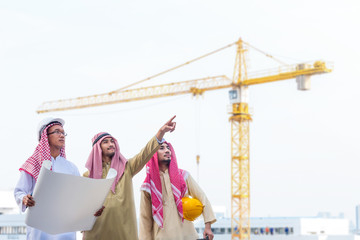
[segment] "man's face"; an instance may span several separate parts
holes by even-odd
[[[112,158],[114,156],[115,152],[115,142],[113,138],[112,137],[108,137],[104,139],[103,139],[100,145],[102,151],[102,155],[105,156]]]
[[[48,140],[49,142],[50,147],[54,147],[59,149],[64,147],[65,145],[65,133],[63,127],[60,125],[54,125],[47,129]]]
[[[170,162],[171,160],[171,153],[170,148],[167,143],[162,143],[160,147],[157,152],[158,156],[158,161],[161,162]]]

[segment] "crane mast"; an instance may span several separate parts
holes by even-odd
[[[247,50],[244,46],[242,41],[240,38],[237,44],[237,51],[233,79],[233,83],[235,87],[230,93],[230,99],[232,102],[232,110],[230,119],[231,125],[231,217],[231,231],[232,239],[250,239],[250,186],[249,151],[249,124],[251,120],[251,116],[248,109],[248,86],[242,84],[247,78],[246,58],[245,54]]]

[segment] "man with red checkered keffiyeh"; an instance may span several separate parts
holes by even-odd
[[[27,207],[31,207],[35,205],[35,201],[32,196],[32,195],[43,161],[48,160],[52,162],[51,170],[55,172],[80,176],[78,169],[75,165],[66,159],[65,150],[65,138],[66,134],[63,128],[64,120],[60,118],[47,118],[40,122],[38,131],[39,135],[39,143],[31,157],[26,160],[24,164],[20,168],[20,178],[14,191],[15,200],[23,213]],[[37,229],[27,226],[27,239],[45,240],[49,239],[54,240],[67,240],[76,239],[76,233],[74,232],[66,233],[55,235],[48,234]]]
[[[191,196],[199,200],[204,207],[202,213],[205,225],[203,237],[212,240],[214,236],[211,230],[211,226],[216,220],[215,216],[210,203],[205,194],[187,171],[178,168],[175,152],[172,146],[169,142],[164,142],[146,165],[146,177],[141,188],[141,194],[139,228],[139,240],[191,240],[198,239],[198,235],[192,222],[185,219],[182,202],[182,198]]]

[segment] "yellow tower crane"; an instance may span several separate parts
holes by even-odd
[[[228,88],[231,88],[229,95],[232,106],[230,120],[231,126],[231,230],[232,239],[236,240],[250,239],[250,191],[249,158],[249,124],[252,119],[250,113],[247,99],[249,86],[259,84],[296,78],[297,85],[299,90],[310,90],[310,76],[317,74],[328,73],[332,71],[332,66],[328,63],[322,61],[318,61],[311,63],[303,63],[292,65],[288,65],[276,69],[263,71],[248,75],[246,66],[245,55],[249,47],[254,47],[240,39],[239,40],[224,47],[145,79],[129,85],[120,89],[107,93],[69,99],[44,102],[38,109],[36,113],[42,113],[84,108],[96,106],[141,100],[184,94],[201,95],[206,91]],[[130,89],[129,88],[139,83],[147,81],[153,78],[186,65],[220,51],[233,45],[237,46],[236,58],[233,78],[231,79],[224,75],[179,82],[175,82],[166,84]]]

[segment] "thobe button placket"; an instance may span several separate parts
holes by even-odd
[[[166,172],[161,172],[161,174],[162,182],[164,186],[163,190],[164,190],[162,198],[162,202],[163,206],[166,206],[167,204],[166,197],[168,197],[169,193],[167,187],[168,183],[167,185],[167,180],[168,180]]]

